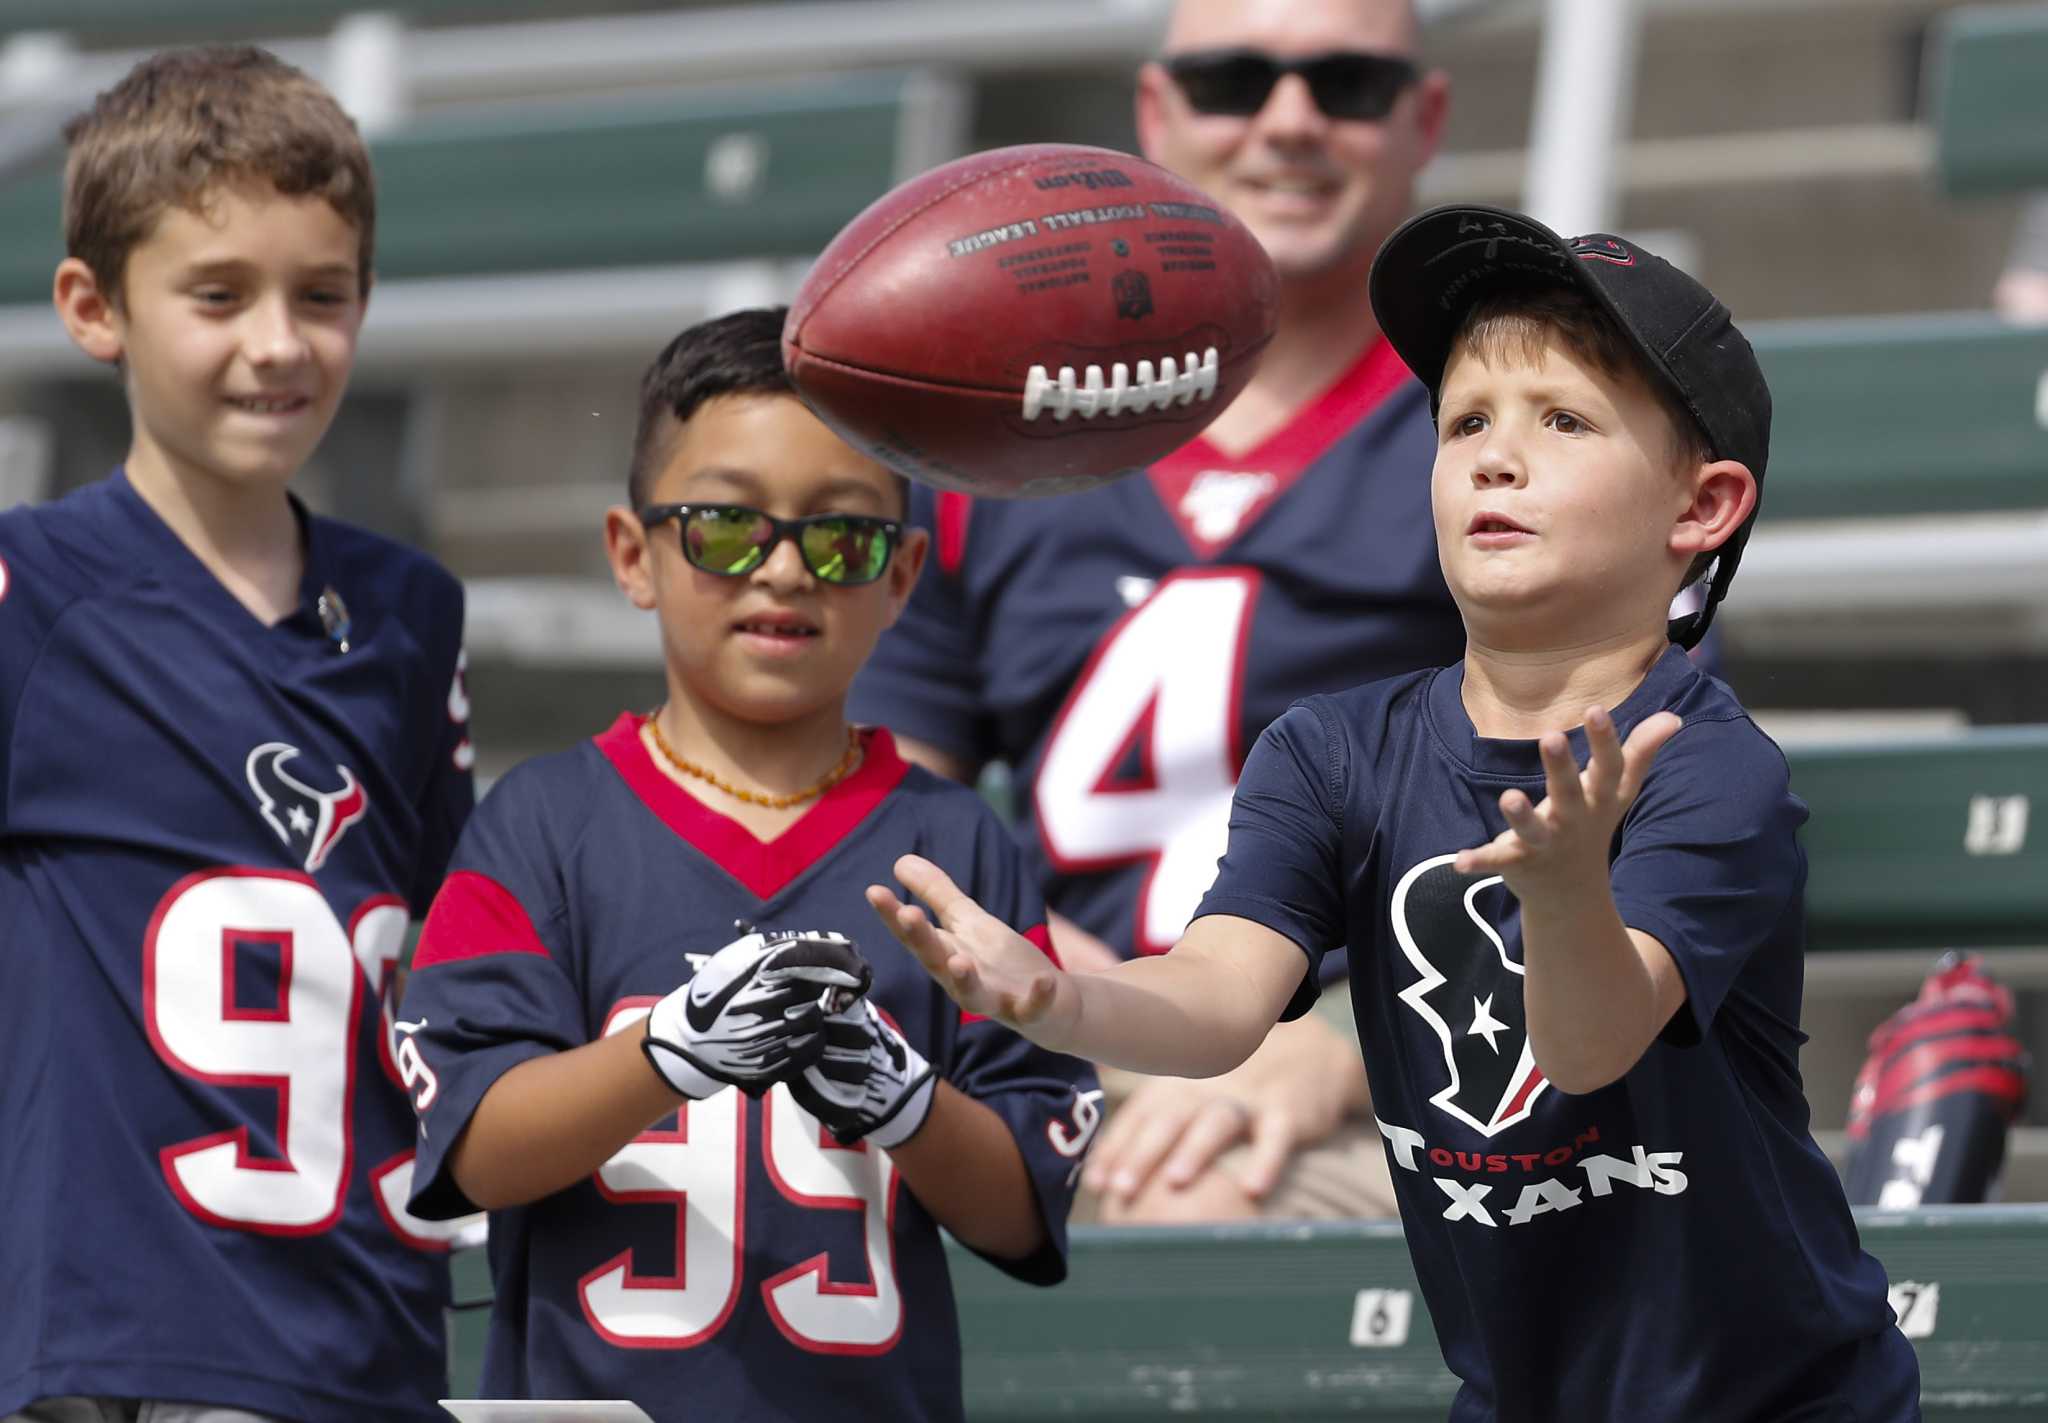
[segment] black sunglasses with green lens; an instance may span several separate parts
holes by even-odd
[[[822,582],[842,587],[873,582],[885,572],[903,530],[900,521],[862,515],[824,514],[786,520],[747,506],[724,504],[670,503],[647,506],[637,512],[642,525],[649,528],[672,518],[678,520],[682,553],[691,566],[716,576],[743,576],[760,567],[784,538],[794,541],[807,569]]]
[[[1187,52],[1166,57],[1161,62],[1194,110],[1204,114],[1249,117],[1261,111],[1282,76],[1296,73],[1303,78],[1318,109],[1329,118],[1344,120],[1379,120],[1390,114],[1399,95],[1419,78],[1419,68],[1406,57],[1361,51],[1335,51],[1287,59],[1248,47]]]

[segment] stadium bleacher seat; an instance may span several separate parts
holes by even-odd
[[[1359,1417],[1386,1423],[1441,1423],[1455,1390],[1419,1296],[1399,1228],[1391,1223],[1359,1222],[1168,1230],[1076,1229],[1070,1280],[1054,1291],[1025,1288],[956,1247],[951,1259],[962,1324],[968,1417],[976,1423],[1013,1423],[1056,1418],[1078,1423],[1129,1423],[1190,1413],[1304,1423]],[[2048,1403],[2048,1312],[2040,1303],[2048,1268],[2048,1207],[1982,1206],[1859,1214],[1864,1242],[1887,1266],[1895,1307],[1920,1356],[1928,1423],[2037,1423]],[[472,1306],[453,1315],[453,1388],[472,1393],[481,1363],[484,1308]],[[458,1300],[487,1300],[490,1283],[478,1252],[457,1259]]]
[[[1764,494],[1766,527],[1790,520],[2048,508],[2048,409],[2048,328],[2012,328],[1988,314],[1946,314],[1758,324],[1752,333],[1773,394],[1772,450]]]
[[[800,256],[819,251],[848,219],[894,183],[905,110],[919,92],[904,75],[880,75],[634,101],[532,104],[422,119],[373,141],[379,193],[377,268],[380,280]],[[0,303],[47,303],[51,272],[62,253],[55,158],[49,167],[0,188]]]
[[[1801,836],[1810,865],[1808,901],[1810,950],[2017,946],[2048,949],[2048,726],[1974,729],[1966,734],[1925,740],[1801,747],[1789,753],[1794,791],[1808,802],[1813,815]]]
[[[2048,187],[2048,56],[2048,5],[1964,7],[1942,16],[1930,52],[1930,77],[1938,136],[1937,166],[1945,191],[1954,196],[1974,196]]]

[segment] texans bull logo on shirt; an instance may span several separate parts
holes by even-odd
[[[287,743],[272,741],[257,746],[248,756],[244,774],[257,797],[259,812],[309,874],[319,869],[346,829],[363,818],[368,809],[367,796],[353,772],[343,765],[334,767],[343,781],[339,789],[327,791],[310,786],[283,768],[300,754],[298,748]]]
[[[1399,879],[1392,900],[1392,923],[1400,947],[1419,977],[1399,994],[1400,999],[1427,1022],[1442,1045],[1448,1084],[1429,1099],[1431,1104],[1488,1137],[1524,1119],[1548,1085],[1528,1047],[1523,1000],[1523,966],[1509,959],[1502,938],[1477,905],[1487,890],[1506,895],[1501,877],[1476,878],[1453,869],[1454,855],[1444,855],[1415,864]]]

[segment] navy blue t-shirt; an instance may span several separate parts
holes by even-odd
[[[1462,664],[1304,701],[1268,729],[1245,767],[1232,816],[1229,850],[1200,912],[1250,918],[1297,942],[1313,959],[1348,943],[1357,1023],[1407,1239],[1447,1364],[1464,1382],[1451,1414],[1456,1423],[1773,1422],[1790,1417],[1896,1423],[1919,1417],[1917,1361],[1890,1316],[1882,1267],[1861,1249],[1838,1177],[1812,1139],[1799,1071],[1805,860],[1795,835],[1807,812],[1789,790],[1785,759],[1725,688],[1672,647],[1612,716],[1621,736],[1659,709],[1678,713],[1685,725],[1661,750],[1614,840],[1611,883],[1622,920],[1668,948],[1686,984],[1687,1002],[1635,1066],[1613,1085],[1579,1096],[1553,1089],[1533,1063],[1524,1028],[1519,906],[1500,878],[1457,874],[1452,858],[1505,830],[1497,799],[1512,786],[1541,801],[1544,779],[1535,742],[1478,738],[1461,702]],[[1310,974],[1288,1013],[1303,1012],[1316,991]]]
[[[878,926],[862,895],[905,852],[930,857],[987,906],[1046,946],[1043,907],[1002,824],[971,790],[906,765],[885,730],[865,731],[863,764],[775,839],[764,843],[679,788],[649,757],[635,717],[624,716],[593,742],[521,765],[494,787],[469,826],[423,933],[402,1010],[421,1134],[415,1208],[432,1217],[469,1211],[446,1155],[494,1081],[516,1064],[630,1027],[736,933],[734,925],[849,932],[876,970],[870,997],[952,1085],[995,1111],[1014,1135],[1036,1192],[1048,1243],[1030,1260],[994,1262],[1029,1283],[1065,1277],[1066,1221],[1082,1156],[1100,1115],[1100,1093],[1086,1063],[1040,1049],[995,1022],[964,1017],[908,953]],[[482,1383],[486,1397],[632,1399],[657,1420],[960,1419],[962,1410],[959,1333],[940,1230],[880,1148],[839,1146],[780,1084],[757,1102],[731,1088],[684,1107],[628,1144],[592,1177],[525,1207],[493,1212],[489,1240],[495,1294]]]
[[[1462,627],[1438,566],[1428,492],[1436,441],[1426,393],[1381,341],[1281,430],[1252,450],[1232,455],[1199,438],[1149,470],[1085,493],[1038,500],[977,500],[913,488],[912,521],[934,532],[935,558],[853,687],[852,712],[972,762],[1008,761],[1019,793],[1020,838],[1050,905],[1125,955],[1164,952],[1177,940],[1209,885],[1226,841],[1231,794],[1246,753],[1264,728],[1300,697],[1446,662],[1462,654]]]
[[[298,610],[271,626],[251,615],[118,474],[48,505],[0,514],[0,1082],[0,1416],[43,1397],[76,1394],[206,1401],[310,1423],[435,1419],[445,1376],[446,1233],[406,1214],[416,1130],[395,1066],[388,1001],[410,918],[426,909],[473,797],[460,666],[461,587],[427,556],[299,509],[305,565]],[[321,596],[347,609],[347,651],[317,612]]]

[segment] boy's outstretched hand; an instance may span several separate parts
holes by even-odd
[[[1678,716],[1663,711],[1636,725],[1625,745],[1619,742],[1608,712],[1596,707],[1587,710],[1585,724],[1590,759],[1583,773],[1576,767],[1566,735],[1554,731],[1540,738],[1539,749],[1546,776],[1546,799],[1536,805],[1518,788],[1503,793],[1499,803],[1509,827],[1485,845],[1460,852],[1453,867],[1462,874],[1500,874],[1518,898],[1527,899],[1531,892],[1585,883],[1589,876],[1605,882],[1613,833],[1641,787],[1656,753],[1684,725]]]
[[[930,914],[904,902],[891,888],[871,884],[865,896],[882,920],[963,1010],[1001,1021],[1047,1046],[1060,1046],[1053,1038],[1075,1018],[1078,1003],[1071,983],[1036,945],[986,912],[935,865],[919,856],[905,855],[892,867],[903,886],[932,910]]]

